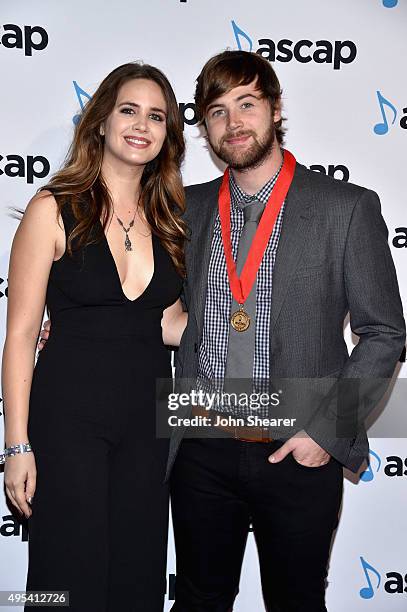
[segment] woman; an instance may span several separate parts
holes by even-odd
[[[155,380],[172,377],[167,345],[178,345],[187,320],[179,299],[184,272],[183,247],[186,229],[181,218],[185,203],[179,168],[184,152],[182,126],[174,93],[166,77],[154,67],[132,63],[121,66],[106,77],[83,112],[65,165],[30,202],[14,239],[10,262],[7,334],[3,359],[6,447],[31,443],[6,459],[5,484],[11,503],[29,518],[29,563],[27,590],[70,591],[70,610],[85,612],[129,610],[162,611],[164,598],[168,510],[168,489],[163,483],[169,441],[155,437]],[[46,303],[52,319],[52,333],[34,368],[35,345]]]

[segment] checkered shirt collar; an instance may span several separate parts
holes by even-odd
[[[245,201],[247,203],[255,199],[265,204],[266,204],[280,172],[281,166],[280,167],[274,176],[261,188],[253,195],[246,194],[237,184],[234,178],[232,170],[229,173],[229,182],[231,198],[232,208],[241,210],[238,205],[239,202]]]

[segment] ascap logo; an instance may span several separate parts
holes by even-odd
[[[84,90],[80,87],[76,81],[73,81],[74,90],[78,100],[80,107],[81,112],[82,112],[87,101],[91,99],[91,96]],[[72,120],[75,125],[79,123],[81,116],[80,114],[77,114],[72,117]]]
[[[397,227],[399,228],[395,228],[396,236],[393,238],[392,243],[395,248],[406,248],[407,246],[407,227]]]
[[[182,121],[184,126],[186,125],[191,126],[197,124],[196,109],[195,104],[192,102],[183,103],[185,102],[179,102],[179,110]],[[75,81],[73,81],[74,91],[80,107],[80,113],[75,114],[72,118],[72,122],[76,125],[80,120],[82,112],[87,101],[91,99],[91,95],[87,92]]]
[[[382,136],[388,133],[394,125],[399,112],[394,104],[387,98],[383,96],[381,92],[378,89],[376,93],[382,121],[380,121],[374,125],[373,130],[376,135]],[[407,106],[401,109],[403,114],[400,119],[399,126],[403,129],[407,129]],[[388,123],[390,118],[390,124]]]
[[[378,473],[381,467],[382,462],[381,459],[377,453],[370,449],[369,452],[368,465],[366,469],[360,475],[360,480],[365,483],[374,480],[376,473]]]
[[[186,103],[182,102],[179,105],[179,111],[184,125],[192,126],[197,124],[196,107],[195,103],[191,102]]]
[[[314,42],[308,39],[302,39],[295,42],[287,38],[276,41],[270,38],[260,38],[256,41],[258,46],[255,52],[270,61],[287,62],[294,60],[304,64],[311,62],[319,64],[331,64],[334,70],[340,70],[343,64],[350,64],[356,59],[357,53],[357,46],[352,40],[339,40],[331,41],[323,39]],[[250,51],[254,50],[254,40],[233,21],[231,22],[238,49]]]
[[[407,457],[403,458],[399,456],[389,456],[385,458],[387,462],[383,470],[386,476],[391,477],[402,477],[407,476]]]
[[[4,297],[8,297],[8,286],[4,287],[2,287],[3,283],[7,282],[6,281],[5,279],[1,278],[0,279],[0,298]]]
[[[20,522],[12,515],[6,515],[2,517],[3,522],[0,526],[0,536],[7,537],[21,537],[21,541],[28,541],[28,536],[27,521]]]
[[[382,580],[382,573],[379,572],[376,567],[367,562],[363,557],[360,557],[360,561],[366,582],[366,586],[364,586],[360,589],[359,594],[362,599],[371,599],[375,596],[381,585],[388,594],[402,594],[407,593],[407,574],[403,575],[401,572],[391,571],[384,574],[387,580]]]
[[[309,165],[309,169],[314,171],[319,172],[337,179],[348,183],[350,175],[349,170],[345,165],[341,164],[333,165],[335,164],[330,164],[326,167],[322,165],[315,164],[310,166]]]
[[[21,26],[14,24],[7,24],[0,26],[3,30],[3,34],[0,28],[0,45],[8,49],[23,49],[25,56],[32,56],[33,51],[42,51],[47,47],[49,40],[47,31],[42,26],[28,26],[30,25]]]
[[[41,155],[31,156],[29,155],[25,158],[17,154],[10,154],[5,156],[0,155],[0,176],[5,175],[11,178],[26,178],[26,182],[30,184],[34,183],[34,178],[44,178],[50,173],[50,163],[48,159]],[[5,159],[6,161],[2,169],[1,164]]]
[[[391,478],[407,476],[407,457],[402,457],[395,455],[390,455],[386,457],[386,462],[383,467],[383,471],[384,475]],[[369,456],[368,467],[360,475],[360,480],[365,483],[373,481],[382,468],[382,459],[376,452],[371,449],[369,452]]]

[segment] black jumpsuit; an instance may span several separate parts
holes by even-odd
[[[47,304],[51,317],[51,334],[37,361],[32,382],[28,430],[37,465],[37,485],[29,521],[29,564],[27,590],[66,590],[70,592],[70,610],[77,612],[161,611],[164,601],[168,518],[168,491],[164,479],[169,440],[155,438],[155,378],[171,378],[170,354],[162,342],[161,321],[163,310],[178,298],[183,283],[170,258],[157,237],[153,235],[154,273],[151,282],[139,298],[131,300],[124,295],[115,262],[104,234],[101,241],[76,251],[72,257],[66,253],[52,265],[47,292]],[[68,204],[61,212],[67,236],[75,221]]]

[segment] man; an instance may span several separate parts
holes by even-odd
[[[396,276],[376,193],[309,171],[282,150],[281,88],[270,63],[254,53],[227,50],[209,60],[198,77],[195,97],[197,113],[213,151],[230,168],[230,174],[206,184],[188,186],[186,219],[192,236],[186,252],[187,277],[183,298],[190,317],[177,356],[176,373],[181,389],[182,381],[195,380],[199,389],[218,389],[218,382],[250,377],[260,381],[277,379],[330,379],[390,378],[405,343],[405,329]],[[345,435],[339,434],[342,415],[336,401],[318,406],[301,407],[306,426],[288,436],[272,437],[244,427],[244,435],[225,426],[224,438],[192,438],[180,427],[173,432],[167,473],[171,475],[172,511],[177,558],[176,597],[173,612],[224,612],[231,610],[236,597],[247,534],[252,523],[259,554],[263,594],[268,612],[321,612],[325,610],[325,578],[332,534],[337,525],[342,493],[342,465],[356,472],[368,454],[368,443],[360,416],[351,411],[350,421],[358,427],[349,433],[349,422],[342,423]],[[360,340],[349,357],[343,337],[343,322],[349,311],[352,330]],[[261,231],[266,245],[256,261],[249,248]],[[243,263],[251,258],[251,282]],[[261,214],[268,214],[269,224],[261,224]],[[266,204],[277,188],[280,196]],[[286,193],[279,181],[284,173]],[[274,218],[267,212],[274,205]],[[252,206],[260,212],[250,213]]]
[[[292,388],[287,386],[288,395],[295,396],[298,382],[390,378],[405,343],[405,329],[396,276],[376,193],[308,171],[282,148],[281,86],[270,64],[258,55],[241,51],[226,51],[208,61],[197,80],[196,109],[212,149],[230,167],[230,175],[205,184],[187,187],[187,221],[192,237],[186,248],[187,278],[184,287],[184,303],[190,317],[177,355],[176,372],[178,387],[216,390],[252,377],[254,386],[273,385],[273,381],[293,381]],[[342,465],[356,472],[369,452],[362,420],[351,402],[330,401],[310,383],[301,386],[294,412],[300,424],[288,432],[257,427],[219,428],[224,437],[193,438],[180,426],[173,430],[166,478],[171,475],[172,511],[177,558],[176,597],[173,612],[230,612],[236,596],[247,535],[252,523],[258,549],[264,600],[268,612],[325,612],[325,579],[332,534],[337,525],[343,485]],[[349,357],[343,337],[343,322],[349,311],[352,330],[360,340]],[[375,405],[372,398],[365,402],[365,414]],[[293,410],[293,401],[283,404],[283,412]],[[220,401],[215,414],[226,410]],[[239,415],[240,406],[233,406],[233,413]],[[265,247],[251,249],[251,243]]]

